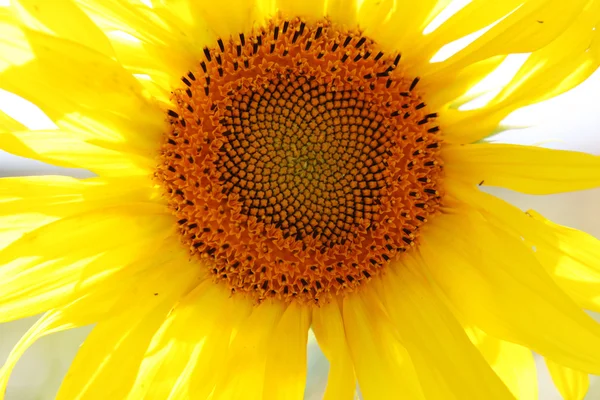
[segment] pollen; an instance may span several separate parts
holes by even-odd
[[[259,302],[267,298],[320,304],[358,289],[418,243],[420,227],[438,212],[443,196],[440,187],[443,171],[440,155],[441,138],[436,113],[428,109],[418,89],[419,77],[404,76],[400,54],[385,54],[375,42],[358,31],[342,29],[326,19],[310,24],[300,19],[277,19],[252,32],[219,41],[204,50],[204,58],[181,78],[182,84],[172,95],[173,106],[167,112],[168,123],[156,175],[166,193],[184,244],[219,281],[227,284],[232,293],[249,295]]]

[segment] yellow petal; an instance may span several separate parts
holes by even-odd
[[[14,178],[0,178],[0,250],[4,248],[27,232],[54,221],[59,217],[63,217],[78,212],[89,209],[87,203],[83,205],[82,186],[86,186],[80,180],[68,177],[46,176],[42,177]]]
[[[220,375],[224,373],[225,361],[233,328],[237,329],[241,321],[248,316],[251,310],[251,303],[244,299],[232,298],[226,288],[216,284],[210,280],[206,280],[185,297],[169,314],[168,318],[153,339],[144,357],[135,382],[129,395],[130,399],[198,398],[203,399],[208,397]]]
[[[588,0],[577,0],[566,2],[559,0],[533,0],[525,2],[508,2],[515,7],[504,15],[500,21],[464,49],[460,51],[442,63],[432,64],[430,69],[436,73],[450,75],[465,66],[489,57],[504,54],[533,52],[550,43],[576,22],[583,11]],[[470,20],[477,20],[469,13],[473,9],[465,8],[462,13],[457,13],[456,19],[468,16]],[[480,1],[472,7],[480,7],[479,12],[487,12],[485,1]]]
[[[18,26],[18,21],[9,7],[0,7],[0,35],[3,39],[0,43],[0,72],[13,65],[21,65],[26,63],[34,58],[30,47],[27,42],[23,33]]]
[[[440,64],[427,65],[428,63],[441,47],[481,30],[504,17],[512,11],[520,4],[520,0],[507,0],[500,2],[490,2],[486,0],[471,0],[446,20],[432,32],[422,33],[426,25],[420,24],[420,28],[413,33],[409,33],[413,38],[414,46],[409,46],[403,53],[403,57],[406,63],[412,67],[416,65],[421,66],[419,74],[440,68]],[[427,76],[424,82],[430,79],[444,79],[452,82],[452,75],[446,74],[433,74]],[[411,14],[406,12],[404,18],[409,19]],[[426,22],[432,22],[430,17]],[[444,7],[448,4],[440,4]],[[402,15],[401,10],[397,12]]]
[[[347,345],[342,317],[340,308],[337,302],[331,302],[320,307],[315,307],[313,311],[312,322],[312,328],[319,345],[325,355],[329,361],[330,366],[327,385],[323,398],[325,400],[352,400],[354,396],[356,384],[352,362]]]
[[[0,252],[0,287],[1,298],[0,314],[5,321],[32,315],[67,302],[92,286],[98,284],[115,272],[140,258],[151,255],[165,237],[172,233],[173,225],[170,217],[163,214],[162,206],[140,203],[134,205],[109,208],[103,208],[61,219],[28,233],[8,246]]]
[[[116,176],[149,175],[155,166],[155,161],[151,158],[149,153],[144,156],[113,150],[84,141],[77,137],[78,133],[66,130],[52,130],[46,131],[37,130],[6,133],[0,133],[0,148],[10,153],[24,157],[38,160],[57,166],[69,168],[84,168],[102,176]]]
[[[8,90],[30,100],[56,121],[70,112],[79,112],[83,114],[88,111],[90,115],[101,115],[108,121],[116,123],[126,128],[133,118],[140,120],[140,115],[134,115],[136,111],[147,111],[150,107],[140,94],[137,82],[118,63],[102,54],[68,40],[25,28],[23,28],[26,37],[37,59],[28,64],[7,70],[0,76],[0,83]],[[24,82],[19,77],[26,74],[30,81]],[[129,132],[133,135],[142,136],[142,132]],[[120,113],[120,115],[111,115],[111,113]],[[88,136],[96,132],[87,132]],[[158,118],[160,124],[162,118]]]
[[[531,209],[527,214],[531,217],[534,232],[524,237],[536,248],[535,256],[540,262],[552,275],[560,286],[583,307],[595,311],[600,311],[600,241],[587,233],[555,224]]]
[[[356,25],[357,21],[357,1],[335,0],[329,0],[327,3],[326,15],[330,17],[333,21],[343,26],[350,27]]]
[[[549,60],[551,64],[563,58],[564,51],[556,51],[555,42],[557,37],[566,37],[573,30],[584,25],[584,20],[598,16],[589,8],[596,7],[592,2],[580,1],[568,3],[557,1],[536,0],[524,2],[517,0],[508,0],[491,3],[487,0],[471,0],[432,32],[421,36],[422,28],[417,29],[408,43],[416,43],[403,52],[403,58],[409,69],[423,78],[423,83],[430,81],[445,81],[451,83],[454,75],[469,65],[487,58],[505,54],[535,52],[540,49],[548,50],[547,54],[552,54]],[[427,63],[446,44],[454,45],[468,40],[470,36],[475,36],[466,47],[442,62]],[[478,126],[464,126],[477,133],[463,132],[465,137],[480,138],[482,129]],[[589,38],[592,34],[591,30],[584,34]],[[550,75],[546,75],[549,80],[554,78]]]
[[[62,176],[39,176],[35,177],[0,178],[0,250],[8,245],[26,233],[61,218],[93,210],[98,208],[115,206],[131,201],[161,202],[159,195],[154,188],[147,185],[147,177],[139,177],[112,179],[94,178],[83,180]]]
[[[582,82],[594,72],[600,64],[600,38],[596,27],[600,22],[600,2],[593,1],[587,3],[586,8],[570,26],[549,44],[531,54],[512,79],[494,99],[481,109],[464,111],[455,110],[443,117],[444,132],[448,141],[455,143],[463,143],[474,142],[492,134],[499,122],[513,111],[521,107],[551,98],[568,90]],[[443,79],[453,75],[446,71],[425,79],[425,82],[432,80],[444,87]],[[534,25],[542,26],[546,29],[548,21],[538,15]],[[503,5],[508,2],[497,2]]]
[[[139,276],[135,289],[124,292],[109,313],[110,318],[99,322],[90,334],[80,349],[62,383],[57,399],[92,399],[125,398],[130,390],[151,339],[164,320],[175,303],[195,284],[198,274],[189,264],[187,268],[179,262],[170,263],[159,257],[154,267]]]
[[[290,19],[297,16],[313,20],[323,18],[325,14],[325,0],[308,0],[304,1],[288,0],[276,0],[277,9]]]
[[[285,308],[282,303],[273,301],[265,301],[253,309],[252,313],[241,325],[231,343],[226,363],[227,374],[223,374],[218,381],[213,396],[215,400],[222,400],[240,398],[251,400],[259,400],[263,398],[263,391],[267,353],[275,330],[280,320]]]
[[[444,124],[444,135],[447,136],[446,129],[448,122],[447,114],[457,112],[454,110],[447,110],[448,107],[467,92],[487,75],[500,65],[505,58],[504,56],[497,56],[469,65],[456,74],[450,79],[445,76],[443,81],[437,81],[432,79],[424,81],[421,85],[420,88],[427,92],[427,104],[431,109],[439,111],[441,120]]]
[[[124,53],[116,48],[113,33],[125,34],[130,38],[134,38],[143,44],[144,49],[160,67],[161,71],[170,76],[170,83],[176,83],[183,74],[202,57],[202,48],[208,44],[212,37],[207,31],[205,23],[196,20],[192,14],[188,2],[171,0],[153,1],[153,7],[149,7],[140,1],[130,0],[78,0],[78,4],[103,31],[107,33],[120,61],[127,61],[122,59]],[[156,74],[151,74],[154,79]]]
[[[17,17],[27,26],[34,29],[38,29],[71,40],[76,41],[81,44],[104,54],[109,57],[114,57],[114,52],[107,37],[72,0],[54,0],[51,4],[42,0],[16,0],[11,2]]]
[[[227,297],[226,293],[209,280],[204,280],[172,309],[150,342],[142,358],[141,364],[135,381],[128,395],[130,399],[142,398],[155,399],[167,399],[178,386],[179,378],[189,384],[190,370],[187,364],[196,362],[203,347],[203,340],[214,327],[215,310],[222,311]],[[208,303],[212,303],[212,307],[207,307]]]
[[[466,187],[458,188],[452,184],[448,193],[476,209],[480,209],[490,221],[518,240],[523,240],[526,245],[535,250],[533,254],[563,291],[567,293],[580,307],[600,312],[600,242],[592,236],[577,230],[555,224],[531,209],[525,214],[519,209],[491,195]]]
[[[415,64],[412,54],[418,54],[420,48],[426,39],[422,34],[423,30],[434,17],[450,3],[450,0],[422,0],[418,2],[407,0],[378,2],[370,0],[372,6],[367,8],[363,6],[360,10],[366,10],[365,14],[372,13],[377,9],[378,14],[377,19],[371,19],[369,26],[362,24],[378,43],[382,45],[385,51],[401,52],[405,60],[404,54],[408,55],[411,72],[418,76],[423,72],[421,68],[426,61],[420,60]],[[368,18],[365,22],[369,22]]]
[[[518,104],[512,104],[510,109],[499,107],[485,107],[478,109],[461,110],[454,108],[444,110],[440,115],[440,123],[444,128],[444,137],[447,143],[457,144],[474,143],[487,137],[494,133],[503,119],[507,117],[510,112],[520,107]]]
[[[402,398],[415,399],[424,399],[417,375],[407,352],[399,341],[396,331],[379,303],[369,298],[364,300],[358,292],[344,297],[343,302],[343,314],[344,326],[347,340],[361,392],[366,399]]]
[[[208,327],[212,324],[212,329],[207,335],[192,374],[189,391],[200,398],[207,398],[223,375],[228,373],[227,364],[230,344],[235,337],[241,325],[252,311],[253,305],[245,298],[236,298],[227,293],[228,298],[223,308],[215,307],[215,301],[208,302],[202,317],[202,324]],[[196,303],[191,305],[196,308]],[[208,311],[211,307],[214,311]]]
[[[119,31],[113,31],[107,33],[118,59],[122,66],[138,78],[138,82],[148,91],[148,94],[158,101],[163,102],[166,109],[170,101],[170,93],[173,87],[179,85],[181,76],[186,70],[186,68],[178,68],[171,70],[166,60],[160,58],[153,55],[149,49],[149,45],[132,36]]]
[[[430,222],[430,229],[423,236],[419,250],[426,263],[428,271],[456,309],[465,317],[466,323],[474,325],[493,336],[520,344],[567,366],[591,373],[600,373],[600,326],[577,306],[553,281],[536,259],[531,250],[521,240],[509,235],[489,223],[477,212],[457,209],[454,214],[440,215]],[[478,246],[472,246],[471,239],[477,237]]]
[[[600,186],[600,157],[584,153],[569,151],[553,150],[536,147],[502,144],[487,144],[449,145],[445,146],[442,154],[445,164],[446,174],[452,179],[473,184],[484,184],[488,186],[499,186],[524,193],[533,194],[547,194],[587,189]]]
[[[0,215],[5,216],[24,213],[34,213],[62,217],[94,209],[99,206],[108,207],[138,201],[159,204],[163,203],[159,193],[149,185],[147,177],[105,178],[76,179],[72,177],[48,175],[44,176],[14,177],[0,178]]]
[[[0,110],[0,131],[19,131],[28,129],[24,125],[14,119],[5,113]],[[4,139],[1,140],[4,141]]]
[[[376,292],[385,298],[385,306],[413,363],[426,399],[512,399],[511,394],[470,341],[460,324],[437,296],[431,285],[420,271],[423,268],[408,255],[399,262],[390,266],[390,271],[382,280],[383,291]]]
[[[468,327],[466,330],[470,338],[493,369],[494,371],[509,389],[515,398],[521,400],[538,400],[538,383],[536,366],[532,351],[525,347],[495,338],[474,327]]]
[[[360,28],[365,30],[366,34],[373,38],[374,40],[378,40],[380,35],[379,30],[382,26],[388,15],[391,11],[394,4],[392,0],[366,0],[361,3],[358,10],[357,21]]]
[[[529,104],[543,100],[559,94],[579,84],[593,73],[600,65],[600,35],[596,28],[600,21],[600,1],[591,1],[587,3],[587,8],[571,26],[555,40],[547,46],[533,53],[526,61],[511,81],[495,99],[494,103],[508,103]]]
[[[0,87],[31,101],[45,112],[63,132],[56,133],[72,135],[75,139],[111,149],[139,155],[153,159],[164,128],[164,112],[143,97],[141,85],[121,66],[113,60],[95,51],[67,40],[23,28],[36,58],[27,64],[10,68],[0,74]]]
[[[110,309],[115,301],[114,297],[119,294],[123,288],[117,284],[109,288],[105,288],[93,294],[88,294],[66,305],[50,311],[44,314],[27,332],[12,349],[0,371],[0,393],[5,393],[6,387],[11,374],[16,364],[28,348],[36,341],[43,336],[65,330],[88,325],[97,321]],[[128,285],[134,282],[128,281]]]
[[[308,332],[311,320],[310,306],[291,303],[287,307],[274,331],[269,345],[264,382],[264,391],[263,398],[267,400],[303,400],[306,381]]]
[[[121,30],[151,43],[162,43],[174,45],[184,37],[183,32],[179,31],[170,25],[174,16],[160,15],[154,10],[158,9],[162,11],[166,6],[170,6],[175,13],[185,6],[189,7],[189,1],[165,0],[152,0],[151,6],[144,0],[75,0],[82,9],[103,31],[116,30]],[[177,22],[185,22],[184,17]]]
[[[152,165],[162,127],[163,113],[147,103],[140,93],[141,88],[125,70],[105,55],[68,40],[25,28],[28,33],[10,34],[10,40],[17,48],[30,53],[29,63],[16,62],[21,57],[11,51],[2,54],[9,63],[15,60],[14,66],[0,74],[0,86],[32,101],[43,109],[63,130],[50,132],[15,132],[3,135],[1,142],[5,150],[62,166],[92,168],[98,173],[118,174],[128,170],[132,172]],[[39,7],[27,1],[23,5],[32,12],[39,11],[41,20],[49,23],[54,8]],[[87,19],[71,3],[61,0],[61,16]],[[79,28],[69,21],[56,20],[54,24],[67,26],[66,31],[86,28],[92,22],[88,21]],[[15,16],[2,14],[2,21],[9,27],[15,28]]]
[[[190,2],[192,12],[196,14],[198,20],[204,20],[208,30],[215,32],[209,47],[215,47],[217,38],[240,40],[238,34],[244,33],[248,34],[254,26],[262,24],[268,16],[264,14],[264,9],[260,7],[257,1],[253,0],[228,0],[226,9],[222,4],[215,2]]]
[[[565,367],[550,360],[546,359],[545,361],[553,381],[564,400],[583,400],[589,388],[589,376],[585,373]]]

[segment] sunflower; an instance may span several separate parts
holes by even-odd
[[[0,315],[3,322],[44,313],[13,349],[0,373],[1,394],[18,359],[36,339],[54,332],[95,323],[61,384],[58,399],[302,399],[305,387],[307,336],[311,328],[330,364],[325,400],[353,399],[357,383],[364,399],[534,399],[538,395],[532,350],[545,358],[557,386],[566,399],[580,399],[586,393],[588,374],[600,374],[600,326],[583,310],[599,310],[599,242],[585,233],[554,224],[532,210],[528,214],[480,190],[479,186],[499,186],[534,195],[586,189],[600,186],[600,158],[589,154],[484,142],[510,112],[566,91],[586,79],[600,64],[600,0],[470,1],[448,18],[448,1],[232,0],[217,2],[186,0],[16,0],[1,9],[0,87],[37,105],[53,121],[53,129],[31,130],[2,112],[2,149],[58,166],[82,168],[97,175],[85,180],[52,175],[1,179]],[[513,53],[531,53],[511,81],[482,108],[463,110],[471,89]],[[443,56],[449,42],[462,48]]]

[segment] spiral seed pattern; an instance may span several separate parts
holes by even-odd
[[[169,127],[162,148],[156,176],[165,189],[180,228],[183,242],[212,271],[217,281],[225,282],[234,293],[244,292],[259,301],[271,297],[319,304],[359,287],[417,243],[420,226],[438,212],[442,197],[440,186],[443,171],[439,155],[441,142],[436,113],[429,110],[417,88],[420,79],[403,76],[400,54],[385,55],[374,42],[359,32],[342,30],[325,20],[310,25],[299,19],[275,19],[259,31],[228,41],[219,39],[213,48],[204,48],[204,60],[182,78],[182,88],[174,91],[172,109],[168,110]]]

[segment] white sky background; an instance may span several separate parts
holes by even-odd
[[[600,70],[582,85],[554,99],[519,110],[507,118],[504,123],[511,126],[521,126],[526,128],[505,131],[493,140],[518,144],[537,145],[551,148],[583,151],[600,155]],[[17,366],[10,382],[7,400],[52,399],[71,360],[90,328],[85,328],[46,337],[37,342],[24,356]],[[500,189],[488,190],[524,209],[534,208],[556,222],[577,228],[600,237],[600,214],[597,209],[600,202],[600,189],[548,196],[536,196],[524,195]],[[85,177],[92,175],[88,171],[52,167],[39,162],[25,159],[0,151],[0,176],[11,176],[53,174],[63,174]],[[320,399],[325,382],[327,366],[313,342],[309,347],[309,383],[306,399]],[[5,94],[0,89],[0,109],[10,110],[26,119],[31,128],[44,128],[48,122],[25,102]],[[0,365],[17,341],[36,319],[28,319],[0,325]],[[543,366],[540,370],[540,400],[560,400]],[[593,380],[588,400],[600,398],[600,383]],[[498,77],[495,81],[489,83],[491,89],[502,81],[502,77]],[[523,60],[518,56],[513,59],[515,65]],[[8,1],[0,0],[0,6]]]

